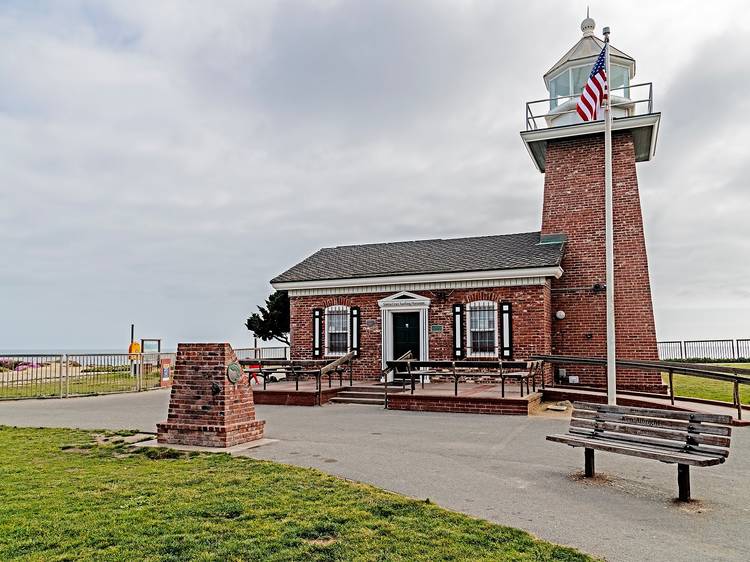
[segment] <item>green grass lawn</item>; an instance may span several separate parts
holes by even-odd
[[[84,395],[133,391],[137,390],[137,381],[130,373],[101,371],[94,373],[85,373],[76,377],[71,377],[69,381],[63,383],[63,391],[70,395]],[[0,384],[0,399],[7,399],[60,396],[61,389],[59,380],[51,381],[11,381]],[[159,369],[152,369],[144,373],[142,377],[143,389],[158,387],[160,374]]]
[[[686,375],[675,374],[673,379],[674,383],[675,395],[680,396],[716,400],[728,402],[733,402],[733,383],[702,378]],[[740,385],[740,396],[742,404],[750,404],[750,386],[746,385]],[[746,363],[728,363],[719,365],[726,366],[744,368],[750,369],[750,364]],[[663,377],[664,384],[668,384],[668,375],[664,372]],[[710,365],[706,366],[710,369]]]
[[[424,561],[447,560],[592,560],[577,551],[543,542],[525,532],[457,514],[430,504],[323,474],[319,471],[217,454],[186,454],[156,448],[132,454],[121,444],[94,445],[93,433],[72,430],[0,428],[0,560],[320,560]]]

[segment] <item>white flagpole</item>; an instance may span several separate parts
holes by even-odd
[[[609,27],[604,27],[603,32],[605,39],[605,71],[607,79],[608,94],[605,103],[605,242],[606,268],[606,312],[607,334],[607,392],[608,404],[615,405],[617,400],[616,391],[616,356],[615,333],[614,274],[614,247],[613,214],[612,154],[612,146],[611,129],[612,125],[611,102],[611,94],[609,86],[611,82],[610,63]]]

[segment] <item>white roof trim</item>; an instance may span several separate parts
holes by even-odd
[[[507,279],[530,277],[549,277],[560,278],[563,272],[560,266],[539,268],[525,268],[498,270],[427,274],[395,275],[389,276],[323,280],[282,282],[270,283],[277,290],[332,288],[343,288],[376,285],[435,282],[448,281]]]
[[[430,303],[430,299],[426,297],[407,291],[401,291],[377,301],[380,308],[393,308],[406,307],[410,306],[429,307]]]

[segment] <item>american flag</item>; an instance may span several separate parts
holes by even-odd
[[[583,121],[593,121],[599,118],[602,103],[608,96],[608,84],[605,69],[606,45],[602,50],[595,63],[590,74],[588,81],[579,99],[577,106],[577,112]]]

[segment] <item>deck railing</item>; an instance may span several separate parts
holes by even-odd
[[[651,82],[645,82],[612,89],[611,92],[613,100],[611,106],[614,110],[619,110],[628,117],[653,113],[653,86]],[[576,114],[576,108],[572,104],[568,110],[550,109],[553,104],[558,108],[567,103],[577,100],[580,96],[580,92],[573,95],[562,96],[531,101],[526,103],[526,109],[525,118],[527,131],[549,128],[548,118],[555,119],[566,114]]]
[[[240,359],[239,361],[251,377],[258,376],[263,379],[263,390],[267,390],[268,380],[282,375],[285,380],[293,379],[295,386],[295,393],[300,391],[299,384],[301,379],[314,378],[315,382],[315,390],[317,394],[317,405],[322,405],[323,378],[328,377],[328,387],[332,388],[332,381],[338,375],[339,386],[344,387],[344,373],[348,373],[348,385],[353,387],[353,364],[356,357],[355,352],[350,352],[332,361],[328,360],[299,360],[277,359]]]
[[[671,404],[675,405],[675,397],[673,375],[680,374],[694,377],[727,382],[732,384],[733,405],[737,410],[737,418],[742,420],[742,404],[740,398],[740,385],[750,385],[750,369],[709,365],[700,365],[660,361],[618,359],[616,363],[617,367],[652,372],[666,373],[668,377],[669,396]],[[567,356],[539,355],[532,357],[554,365],[567,364],[593,365],[606,367],[607,360],[602,358]]]

